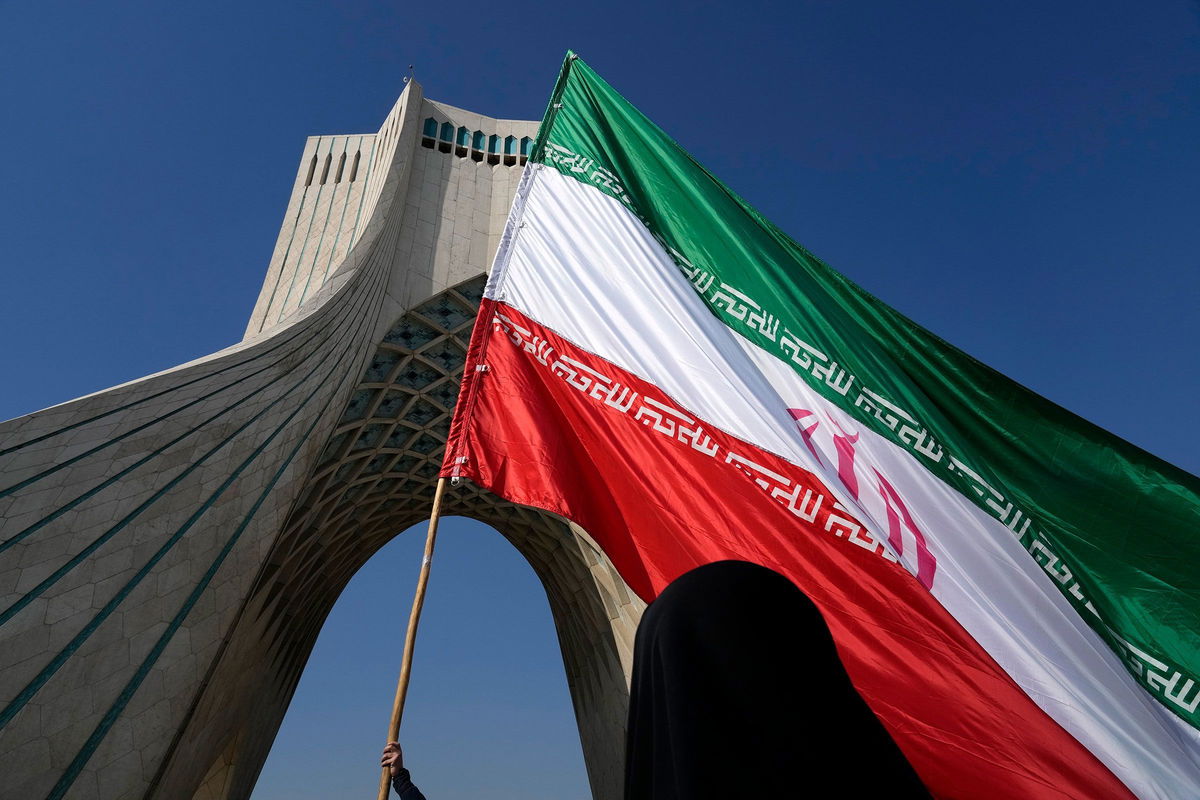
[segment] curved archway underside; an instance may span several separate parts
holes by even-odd
[[[427,518],[462,374],[467,346],[486,276],[480,275],[433,297],[402,316],[381,339],[331,436],[249,600],[235,637],[239,644],[221,663],[228,674],[251,673],[261,677],[240,687],[238,703],[224,697],[201,708],[193,725],[222,734],[221,757],[210,766],[196,799],[248,796],[325,617],[352,576],[375,552],[399,533]],[[634,632],[644,606],[582,529],[555,515],[505,501],[478,487],[466,484],[446,489],[444,514],[470,517],[494,527],[522,553],[546,587],[594,787],[599,783],[606,796],[619,796],[629,673]]]

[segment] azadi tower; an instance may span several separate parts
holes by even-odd
[[[161,373],[0,424],[0,798],[142,798],[222,800],[249,796],[323,621],[349,579],[383,544],[427,515],[475,312],[538,123],[492,119],[426,99],[411,81],[376,134],[308,138],[265,282],[242,341],[218,353]],[[583,531],[551,515],[508,504],[466,484],[448,491],[446,513],[470,516],[493,526],[523,554],[542,580],[553,611],[595,798],[618,798],[632,636],[643,607]]]

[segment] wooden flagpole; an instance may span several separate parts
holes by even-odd
[[[402,663],[390,720],[387,742],[398,741],[399,732],[411,671],[416,634],[428,582],[433,552],[441,509],[442,500],[447,478],[441,476],[437,481],[429,523],[423,559],[407,629],[402,659]],[[390,769],[383,767],[377,800],[387,800],[391,784]]]

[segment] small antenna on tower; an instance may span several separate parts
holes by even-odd
[[[408,67],[408,75],[403,78],[405,84],[406,84],[415,79],[414,71],[414,67],[411,63]]]

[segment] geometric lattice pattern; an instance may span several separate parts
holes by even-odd
[[[255,642],[265,642],[280,652],[272,668],[297,678],[324,618],[343,587],[368,557],[400,531],[427,518],[464,364],[466,349],[486,276],[480,275],[433,297],[402,316],[378,344],[287,524],[281,543],[270,556],[252,601]],[[583,531],[552,514],[508,503],[466,482],[446,490],[443,513],[469,516],[494,526],[522,552],[546,587],[560,638],[573,699],[598,796],[616,796],[623,755],[624,705],[611,703],[611,686],[623,687],[633,657],[629,648],[642,606]],[[204,784],[219,783],[219,797],[240,795],[235,759],[219,762]],[[255,742],[252,733],[235,739],[238,749],[269,747],[269,738]],[[295,683],[290,681],[274,702],[285,704]]]

